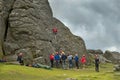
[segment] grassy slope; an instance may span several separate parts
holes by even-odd
[[[101,65],[100,70],[100,72],[96,72],[94,71],[94,67],[91,67],[93,66],[87,68],[83,70],[81,69],[77,70],[73,69],[74,70],[69,70],[55,69],[49,70],[38,68],[27,67],[23,66],[15,65],[10,65],[0,64],[0,80],[66,80],[66,78],[76,78],[78,80],[120,80],[119,73],[113,73],[112,69],[112,65],[111,64],[107,64]]]

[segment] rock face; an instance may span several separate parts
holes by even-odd
[[[104,56],[105,57],[109,60],[113,62],[112,63],[118,64],[119,63],[120,65],[120,53],[119,52],[115,52],[105,51]]]
[[[103,51],[99,49],[97,50],[88,49],[87,52],[87,53],[96,54],[101,54],[102,56],[103,52]]]
[[[11,10],[14,0],[0,0],[0,57],[3,55],[4,51],[4,41],[6,37],[7,33],[7,29],[9,25],[8,23],[9,21],[8,20],[9,14]]]
[[[4,37],[4,33],[2,33],[2,31],[5,32],[5,28],[4,30],[5,27],[3,23],[5,22],[3,21],[2,17],[0,17],[0,58],[2,58],[3,52],[3,48],[2,50],[3,46]],[[2,26],[3,26],[3,27],[2,28]]]
[[[40,62],[41,63],[47,63],[49,59],[49,54],[59,50],[61,49],[67,53],[73,54],[78,53],[80,57],[82,54],[86,54],[86,48],[83,39],[77,36],[73,35],[67,27],[58,20],[57,19],[53,17],[52,11],[49,5],[48,0],[0,0],[0,31],[0,54],[9,55],[15,55],[19,53],[19,52],[23,52],[24,54],[24,59],[26,63],[26,64],[31,62],[32,60],[36,60]],[[58,32],[56,36],[52,33],[52,28],[54,28],[55,26],[58,30]]]

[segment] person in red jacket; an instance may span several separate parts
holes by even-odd
[[[53,67],[54,59],[54,55],[55,54],[51,53],[49,59],[50,57],[51,67]]]
[[[55,40],[56,38],[56,34],[58,33],[58,29],[56,27],[52,29],[53,33],[54,35],[55,33]]]
[[[58,31],[56,27],[52,29],[53,33],[56,35]]]
[[[86,59],[85,55],[83,55],[80,61],[81,61],[83,69],[85,68],[86,60]]]

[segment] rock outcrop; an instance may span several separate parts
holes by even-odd
[[[91,61],[94,62],[94,58],[96,54],[97,54],[101,63],[107,63],[105,62],[110,63],[112,62],[103,56],[104,54],[102,50],[98,49],[99,50],[88,49],[87,52],[90,56],[89,56]]]
[[[111,63],[120,64],[120,53],[118,52],[105,51],[104,56],[105,58],[111,61],[113,62]]]
[[[111,63],[111,61],[106,59],[103,55],[99,54],[98,55],[100,62],[101,63]],[[95,54],[89,53],[90,62],[93,63],[94,63]]]
[[[97,50],[89,49],[88,48],[87,53],[96,54],[101,54],[102,56],[103,52],[103,51],[99,49]]]
[[[12,6],[14,2],[14,0],[0,0],[0,58],[4,53],[4,42],[7,34],[7,30],[9,25],[9,21],[8,20],[9,14],[12,8]]]
[[[113,70],[116,71],[120,71],[120,64],[118,65],[114,65],[114,66]]]
[[[7,56],[10,55],[14,55],[14,56],[20,52],[23,52],[24,54],[24,59],[27,65],[27,63],[29,63],[34,60],[39,61],[39,63],[47,63],[49,58],[49,54],[59,50],[60,49],[61,49],[67,53],[73,54],[78,53],[80,57],[82,54],[86,54],[86,48],[83,39],[77,36],[73,35],[67,27],[57,19],[53,17],[52,11],[49,5],[48,0],[0,0],[0,31],[0,54],[3,54]],[[55,26],[58,30],[58,32],[56,36],[52,33],[52,28],[54,28]]]

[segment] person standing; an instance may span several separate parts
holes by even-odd
[[[62,65],[63,69],[66,69],[66,61],[67,57],[65,53],[63,51],[62,53],[61,59],[62,61]]]
[[[51,53],[49,58],[50,58],[51,67],[53,67],[54,63],[54,55],[55,54]]]
[[[69,67],[70,68],[68,69],[73,68],[73,63],[72,59],[73,61],[73,57],[70,53],[68,56]]]
[[[59,67],[60,61],[60,56],[58,52],[57,51],[54,57],[57,69]]]
[[[80,61],[81,61],[82,65],[83,70],[85,67],[86,62],[86,58],[85,55],[83,55]]]
[[[95,71],[98,72],[99,72],[99,65],[100,61],[99,63],[99,58],[97,54],[95,54]]]
[[[19,53],[17,59],[18,62],[19,60],[20,65],[24,65],[23,58],[23,53]]]
[[[74,61],[75,59],[75,64],[78,70],[79,68],[79,59],[78,54],[75,54]]]

